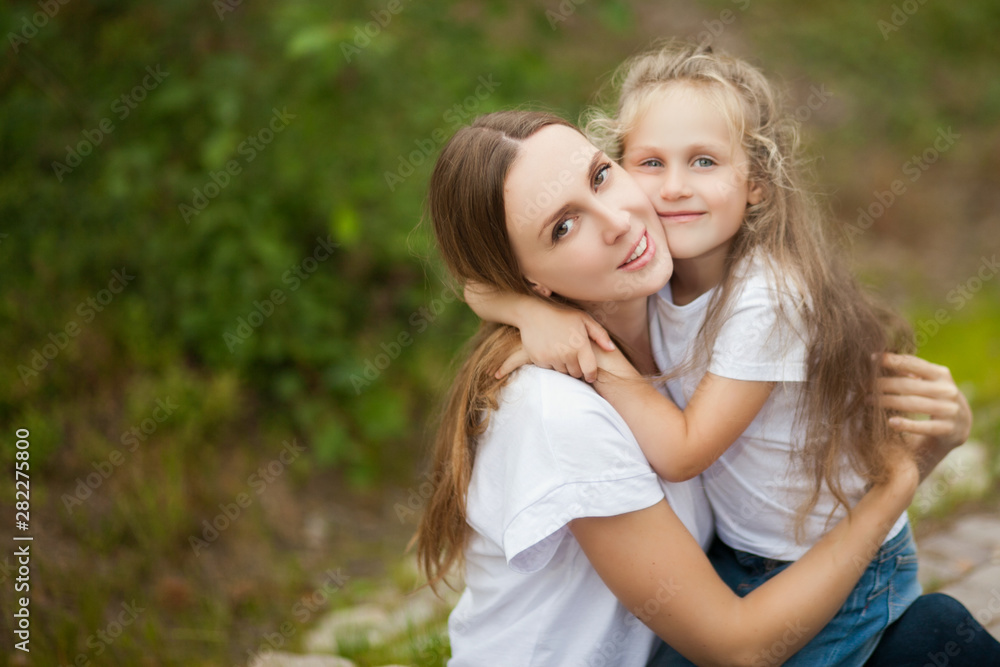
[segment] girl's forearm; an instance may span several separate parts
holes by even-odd
[[[630,376],[614,376],[606,372],[599,373],[595,388],[623,418],[636,439],[654,471],[662,478],[671,481],[683,481],[699,474],[704,468],[698,469],[698,452],[688,449],[687,424],[683,411],[633,371]]]
[[[611,353],[605,353],[601,355],[602,366],[608,370],[600,374],[594,386],[625,420],[654,470],[665,480],[675,482],[691,479],[707,469],[737,440],[758,414],[770,395],[774,383],[732,380],[706,373],[694,394],[683,411],[639,375],[619,354],[620,360]]]
[[[523,323],[523,311],[532,299],[526,295],[497,291],[476,283],[467,283],[464,289],[464,296],[467,304],[480,318],[486,321],[520,327]]]

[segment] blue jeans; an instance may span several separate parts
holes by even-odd
[[[920,596],[902,615],[899,620],[889,626],[865,667],[978,667],[1000,665],[1000,643],[987,633],[966,608],[955,599],[939,592]],[[656,652],[648,663],[648,667],[674,667],[692,664],[667,645],[661,641]]]
[[[934,593],[919,597],[897,621],[887,628],[876,650],[866,663],[866,667],[898,667],[904,665],[916,667],[981,667],[989,665],[1000,665],[1000,643],[987,632],[960,602],[944,594]]]
[[[785,665],[812,667],[816,665],[851,667],[861,667],[872,654],[886,628],[900,617],[920,595],[921,589],[917,576],[917,555],[910,530],[908,525],[894,538],[882,546],[837,614],[816,636],[797,653],[786,660]],[[708,552],[708,556],[719,575],[741,598],[788,567],[792,562],[772,559],[732,549],[716,538]],[[787,656],[786,645],[778,641],[770,655],[761,655],[762,663],[770,664]],[[685,665],[693,664],[677,655],[673,662],[661,662],[656,664]],[[788,630],[793,633],[799,629],[791,622]],[[664,648],[664,655],[671,653]]]

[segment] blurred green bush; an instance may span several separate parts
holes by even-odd
[[[705,36],[759,63],[787,87],[836,218],[848,228],[945,126],[961,135],[956,143],[854,242],[865,275],[920,325],[944,307],[950,321],[926,338],[925,355],[953,367],[976,403],[980,437],[999,442],[1000,279],[987,282],[958,309],[948,295],[976,275],[982,255],[997,250],[1000,158],[999,5],[988,0],[952,5],[926,3],[892,23],[897,5],[848,0],[818,7],[787,1],[704,0],[700,3],[412,0],[245,2],[234,0],[52,2],[0,4],[7,56],[0,78],[0,350],[0,428],[30,428],[36,508],[67,552],[42,562],[39,652],[69,664],[116,604],[139,592],[156,603],[114,652],[127,665],[151,654],[169,664],[210,664],[244,654],[308,586],[309,563],[284,555],[300,547],[259,504],[208,556],[191,555],[188,539],[288,437],[299,436],[308,452],[288,476],[300,487],[344,477],[356,490],[413,478],[423,452],[425,424],[448,380],[449,362],[476,322],[449,290],[422,216],[427,178],[441,143],[475,114],[515,106],[548,107],[574,120],[621,60],[660,36]],[[80,510],[64,500],[103,461],[141,435],[146,440]],[[80,555],[108,558],[107,571],[93,572]],[[179,406],[162,422],[152,418],[167,400]],[[0,448],[0,466],[8,467],[13,453]]]

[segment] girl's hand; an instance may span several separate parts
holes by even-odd
[[[891,428],[907,435],[921,466],[921,471],[924,476],[950,451],[964,443],[969,437],[972,420],[972,413],[968,403],[954,381],[948,368],[931,363],[911,355],[883,354],[882,366],[894,374],[878,379],[878,389],[884,407],[915,415],[927,415],[928,419],[919,420],[901,416],[890,417],[889,424]]]
[[[539,301],[530,318],[529,326],[519,326],[523,346],[510,356],[496,373],[498,380],[526,363],[532,363],[538,367],[555,370],[591,382],[596,381],[598,365],[591,343],[591,339],[603,350],[616,350],[609,336],[602,326],[587,313],[575,309],[555,307]]]

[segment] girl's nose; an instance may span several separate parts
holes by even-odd
[[[671,201],[689,197],[693,194],[689,185],[680,170],[675,169],[665,173],[661,184],[660,195],[664,200]]]

